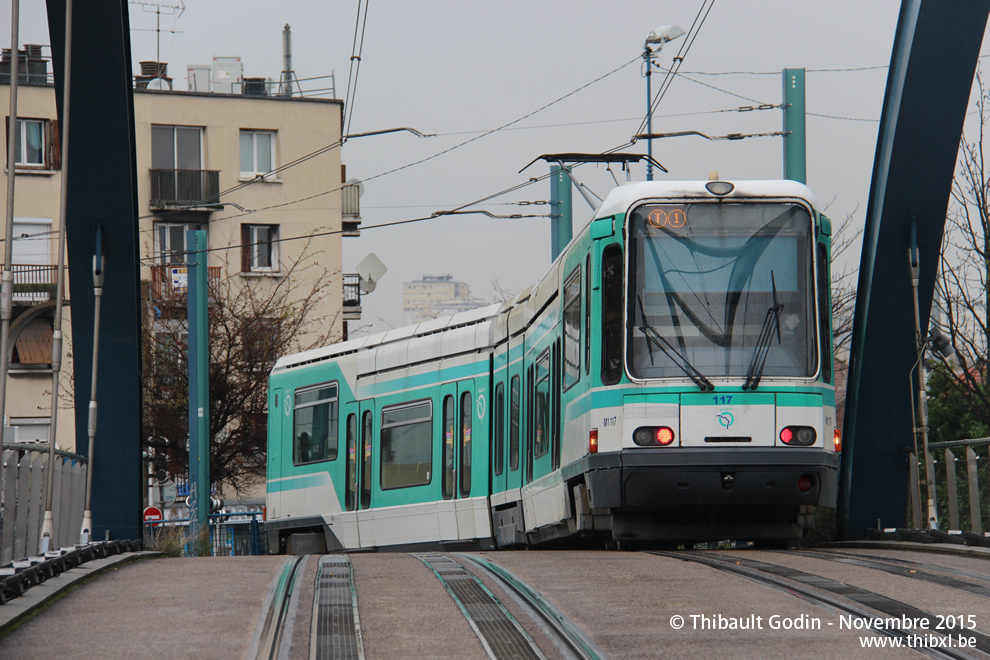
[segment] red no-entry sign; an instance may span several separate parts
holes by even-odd
[[[146,523],[156,523],[155,526],[163,520],[163,513],[160,508],[153,506],[149,506],[144,509],[143,516],[143,521]]]

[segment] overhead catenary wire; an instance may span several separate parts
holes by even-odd
[[[506,129],[537,114],[627,67],[638,60],[639,55],[627,62],[534,110],[519,118],[470,138],[432,155],[363,179],[365,182],[380,178],[434,159],[495,133]],[[221,192],[211,198],[219,203],[220,198],[244,187],[262,181],[272,174],[284,171],[334,148],[340,147],[344,141],[341,140],[298,158],[265,174]],[[246,210],[241,213],[211,220],[210,222],[234,219],[258,212],[279,208],[306,201],[342,190],[342,185],[304,197],[257,209]],[[199,203],[171,211],[140,216],[139,219],[149,219],[162,217],[169,214],[179,213],[207,202],[202,199]]]
[[[435,213],[430,215],[372,225],[362,226],[361,231],[385,228],[434,220],[447,216],[456,214],[469,207],[480,205],[490,200],[540,182],[552,177],[552,173],[548,172],[543,175],[535,177],[473,201],[466,203],[444,212]],[[342,228],[295,236],[272,239],[272,243],[283,243],[341,234],[347,231]],[[189,254],[220,252],[235,250],[251,247],[254,243],[219,246],[189,253]],[[141,258],[140,262],[150,265],[161,265],[152,258]],[[311,197],[327,194],[333,191],[325,191]],[[273,205],[273,208],[282,205]],[[227,218],[241,216],[231,216]]]
[[[648,114],[644,117],[640,126],[636,133],[641,133],[649,123],[649,119],[654,113],[670,87],[679,69],[694,43],[710,12],[714,5],[715,0],[703,0],[702,4],[691,25],[674,58],[674,63],[672,67],[666,70],[666,74],[649,106]]]
[[[346,119],[343,124],[345,128],[345,133],[350,132],[350,124],[353,117],[353,108],[355,100],[366,26],[369,0],[358,0],[358,9],[355,24],[355,30],[351,56],[347,86],[345,96],[345,107]]]

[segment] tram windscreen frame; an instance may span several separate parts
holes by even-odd
[[[812,378],[818,371],[813,266],[813,221],[806,207],[796,203],[748,201],[744,202],[700,202],[645,204],[631,211],[628,224],[627,367],[633,379],[686,378],[692,370],[708,378],[745,378],[757,361],[756,353],[769,340],[762,377]]]

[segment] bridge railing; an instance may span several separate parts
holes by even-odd
[[[939,528],[944,531],[957,530],[984,534],[990,521],[990,438],[980,438],[929,444],[935,480],[936,500]],[[921,530],[926,504],[920,500],[924,480],[924,461],[918,461],[913,451],[909,458],[911,489],[911,505],[914,527]]]
[[[42,523],[46,507],[47,487],[49,468],[49,450],[47,445],[5,444],[0,461],[0,567],[39,554]],[[82,524],[87,465],[84,457],[56,449],[52,505],[54,530],[51,549],[73,545],[78,542]]]
[[[262,555],[267,554],[267,548],[261,522],[262,512],[254,512],[213,514],[208,516],[209,530],[194,536],[189,533],[189,519],[170,519],[163,522],[144,523],[144,549],[157,550],[173,556],[229,556]]]

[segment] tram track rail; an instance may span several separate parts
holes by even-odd
[[[458,606],[468,623],[475,633],[489,658],[496,660],[515,658],[545,660],[546,656],[525,629],[484,584],[451,557],[438,553],[414,553],[438,578]]]
[[[800,596],[820,606],[852,615],[866,622],[865,628],[876,633],[905,640],[915,633],[906,630],[868,625],[879,616],[904,617],[914,620],[925,619],[931,622],[938,620],[935,615],[879,594],[800,570],[756,560],[719,554],[652,551],[649,554],[695,563],[750,579],[755,582]],[[962,634],[976,639],[976,650],[990,654],[990,636],[979,631],[954,627],[939,629],[925,628],[925,632],[937,635]],[[920,647],[915,650],[935,658],[969,658],[973,656],[952,648]]]
[[[262,609],[263,615],[258,622],[247,657],[259,660],[272,660],[278,658],[294,589],[300,573],[300,567],[306,558],[305,556],[297,556],[283,561],[277,574],[272,583]]]
[[[859,555],[838,555],[837,553],[808,551],[790,551],[785,554],[839,563],[877,570],[890,574],[915,580],[919,580],[962,591],[986,598],[990,598],[990,584],[985,578],[981,580],[985,584],[979,584],[947,575],[941,575],[928,569],[941,571],[944,567],[930,566],[903,566],[880,561],[872,557]],[[967,579],[972,580],[976,578],[976,574],[970,573]]]
[[[990,586],[990,575],[975,572],[939,564],[925,564],[907,559],[882,555],[863,555],[830,549],[819,552],[824,554],[855,558],[865,558],[893,565],[926,570],[933,569],[939,572],[974,581],[983,583]]]
[[[470,562],[488,577],[519,598],[524,608],[534,615],[537,620],[542,621],[544,631],[554,642],[562,652],[572,657],[588,660],[596,660],[607,656],[580,627],[573,622],[537,591],[506,569],[480,556],[469,554],[460,554],[457,556]]]

